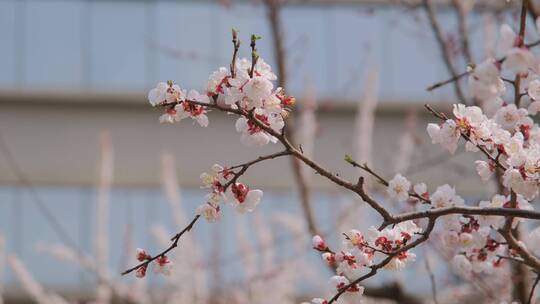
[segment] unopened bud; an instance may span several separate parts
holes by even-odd
[[[286,106],[293,106],[296,102],[296,98],[293,96],[287,96],[282,99],[282,103]]]

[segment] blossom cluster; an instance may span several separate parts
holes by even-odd
[[[314,249],[321,252],[321,256],[325,263],[336,270],[336,275],[332,277],[330,281],[332,288],[336,291],[344,290],[343,298],[346,303],[358,303],[363,293],[364,288],[357,284],[350,286],[350,282],[354,281],[370,271],[370,267],[387,257],[392,256],[390,260],[383,268],[396,271],[402,270],[408,264],[415,260],[416,255],[408,250],[403,249],[416,235],[422,233],[422,228],[418,227],[413,221],[406,221],[393,226],[380,230],[373,227],[370,228],[368,233],[365,237],[359,230],[353,230],[343,234],[344,238],[341,245],[341,250],[337,251],[332,251],[320,236],[314,236],[312,241]],[[312,303],[325,303],[317,298],[312,301]]]
[[[482,181],[488,182],[497,170],[501,170],[501,184],[507,191],[478,203],[479,208],[508,208],[526,210],[532,210],[530,202],[538,196],[540,188],[540,128],[532,118],[540,109],[540,62],[523,41],[522,37],[515,34],[509,26],[502,25],[497,53],[500,59],[489,58],[476,66],[470,66],[468,83],[470,94],[479,106],[453,105],[453,118],[434,112],[444,122],[428,124],[427,131],[433,143],[438,144],[453,154],[457,150],[460,139],[465,139],[465,150],[473,152],[482,152],[481,159],[475,160],[476,170]],[[148,94],[150,103],[165,110],[159,121],[172,123],[190,117],[201,126],[208,126],[207,112],[212,108],[239,115],[235,127],[243,144],[250,146],[262,146],[283,139],[276,134],[282,134],[288,107],[294,103],[294,98],[286,95],[281,88],[274,88],[275,75],[269,66],[253,52],[253,61],[246,59],[232,60],[231,69],[221,67],[210,75],[204,95],[192,89],[188,92],[171,82],[161,83]],[[336,271],[329,281],[334,297],[349,303],[359,303],[365,290],[359,283],[361,278],[381,268],[393,271],[400,271],[417,258],[410,249],[426,239],[433,226],[423,231],[418,221],[392,221],[393,225],[387,225],[389,216],[382,214],[386,220],[379,230],[372,226],[365,235],[356,229],[345,233],[339,250],[332,250],[320,236],[313,236],[313,248],[321,253],[322,259]],[[518,255],[500,233],[501,229],[516,227],[521,219],[496,216],[461,214],[438,216],[439,233],[444,245],[451,251],[453,268],[464,277],[469,278],[476,274],[497,272],[504,263],[504,259]],[[222,202],[227,202],[240,213],[252,212],[262,199],[262,190],[253,190],[237,180],[249,165],[242,165],[228,168],[215,164],[209,173],[202,173],[203,188],[209,189],[205,204],[198,207],[197,214],[212,223],[220,219]],[[379,177],[387,187],[386,192],[391,199],[398,202],[406,201],[419,210],[466,206],[464,199],[457,194],[455,188],[447,184],[437,187],[435,191],[429,192],[425,183],[412,183],[401,174],[396,174],[388,183]],[[516,90],[513,103],[507,103],[507,83],[513,84]],[[164,255],[154,260],[160,270],[171,263]],[[311,303],[322,304],[333,302],[322,298],[314,298]],[[137,270],[137,276],[142,278],[147,270],[145,265]],[[141,255],[141,261],[153,259],[149,256]],[[540,239],[538,231],[530,239]],[[516,80],[512,81],[510,76],[517,76]],[[417,237],[425,234],[424,240]]]
[[[433,143],[438,144],[453,154],[457,150],[459,141],[462,137],[466,141],[465,150],[473,152],[483,152],[483,157],[475,161],[477,173],[484,182],[490,181],[496,170],[502,170],[501,184],[508,190],[507,195],[499,194],[495,195],[489,200],[480,201],[478,206],[482,208],[514,208],[524,210],[533,210],[530,202],[538,196],[540,185],[540,129],[531,117],[540,111],[540,62],[526,46],[522,40],[505,24],[501,29],[498,52],[502,59],[487,59],[470,71],[469,82],[470,93],[481,106],[454,105],[453,118],[447,118],[440,124],[428,124],[427,131]],[[474,274],[489,273],[502,269],[504,258],[516,256],[516,252],[510,247],[498,231],[508,225],[515,228],[520,219],[512,219],[509,223],[504,217],[473,215],[451,214],[440,217],[441,226],[440,235],[445,247],[449,249],[453,255],[452,264],[456,272],[466,278],[471,278]],[[415,204],[418,209],[430,209],[465,206],[465,202],[456,192],[454,188],[448,185],[439,186],[431,195],[423,182],[414,185],[400,173],[388,182],[387,195],[398,202],[422,200],[425,204]],[[515,103],[506,103],[506,84],[512,82],[507,75],[520,75],[520,86],[514,86],[521,90],[513,95]]]
[[[499,60],[489,59],[478,65],[472,72],[469,78],[470,93],[481,102],[483,108],[458,105],[454,108],[455,119],[449,119],[441,126],[430,124],[427,129],[434,142],[439,143],[451,152],[455,151],[459,137],[466,134],[470,139],[466,146],[468,150],[477,151],[479,147],[484,149],[492,155],[492,160],[497,159],[505,168],[503,179],[504,186],[522,195],[528,200],[534,199],[538,194],[538,182],[540,170],[540,128],[534,122],[531,115],[536,115],[540,108],[540,60],[534,56],[531,50],[526,47],[522,38],[514,33],[508,25],[501,26],[498,48],[499,55],[504,59]],[[515,103],[509,104],[505,103],[506,84],[503,78],[509,73],[513,75],[520,75],[519,92],[515,92]],[[484,181],[488,180],[497,167],[493,161],[488,162],[480,160],[476,162],[478,172]]]
[[[450,214],[441,217],[439,222],[441,223],[440,236],[445,247],[449,249],[453,255],[452,263],[456,272],[466,278],[470,278],[475,273],[491,273],[501,267],[504,257],[515,254],[507,245],[504,239],[498,232],[505,224],[505,217],[496,216]],[[427,192],[423,183],[415,185],[411,191],[411,182],[404,177],[398,174],[389,182],[388,193],[390,197],[397,198],[398,194],[407,193],[409,201],[417,201],[415,194],[419,195],[426,200],[428,204],[416,204],[419,210],[444,208],[449,207],[465,207],[465,201],[456,192],[454,188],[447,184],[440,186],[431,194]],[[511,195],[494,195],[490,201],[480,201],[477,207],[486,208],[515,208],[523,210],[532,210],[531,204],[520,194],[516,194],[514,207]],[[515,218],[512,222],[512,227],[516,227],[521,219]]]
[[[186,91],[171,81],[166,83],[162,82],[149,92],[148,97],[151,105],[162,107],[164,111],[160,118],[160,122],[169,123],[177,122],[185,118],[190,117],[203,127],[208,126],[209,122],[206,114],[210,106],[218,106],[233,110],[240,110],[244,113],[253,113],[248,118],[243,116],[237,119],[235,126],[236,130],[241,134],[241,142],[249,146],[259,146],[277,142],[275,137],[267,133],[261,125],[269,128],[276,132],[281,132],[285,124],[284,119],[288,113],[287,108],[295,103],[295,98],[286,94],[282,88],[275,88],[273,83],[277,78],[267,63],[261,58],[257,57],[255,65],[249,60],[244,58],[237,60],[232,71],[222,66],[209,76],[205,95],[195,90]]]
[[[488,155],[488,161],[480,160],[476,162],[477,170],[483,181],[487,181],[495,171],[496,167],[504,168],[503,185],[522,195],[528,200],[532,200],[538,195],[540,172],[540,129],[523,108],[517,108],[515,104],[506,105],[500,108],[492,118],[488,118],[478,106],[454,105],[454,119],[448,119],[441,125],[429,124],[427,130],[434,143],[440,144],[452,153],[456,150],[458,141],[462,136],[466,138],[467,142],[465,146],[468,151],[476,151],[480,149]]]
[[[456,151],[459,139],[463,137],[466,141],[465,150],[475,152],[481,151],[487,156],[487,160],[481,159],[476,160],[476,170],[483,182],[489,181],[498,169],[502,172],[501,184],[509,191],[514,193],[514,197],[500,194],[494,196],[488,201],[480,201],[479,208],[515,208],[525,210],[533,210],[530,202],[538,196],[540,184],[540,129],[532,117],[540,111],[540,60],[525,44],[522,37],[518,35],[507,25],[502,25],[496,52],[500,59],[489,58],[471,70],[469,78],[469,91],[481,107],[476,106],[454,105],[453,117],[440,124],[429,124],[427,130],[433,143],[439,144],[451,153]],[[471,216],[451,215],[443,217],[445,223],[443,238],[448,247],[456,249],[453,263],[458,272],[467,277],[480,272],[491,272],[501,264],[501,256],[515,254],[504,243],[502,237],[496,232],[505,225],[505,218],[490,216]],[[513,85],[514,93],[510,98],[507,96],[507,85]],[[517,75],[519,84],[508,79]],[[515,227],[520,220],[514,219],[510,224]],[[511,103],[506,101],[511,98],[515,101]],[[434,196],[431,201],[436,204]]]
[[[136,259],[140,262],[151,261],[151,263],[147,263],[140,267],[136,271],[136,278],[144,278],[149,264],[154,264],[154,272],[159,273],[166,275],[170,275],[173,262],[165,255],[159,256],[154,260],[152,262],[152,257],[148,254],[147,254],[145,250],[137,247],[136,254]]]
[[[236,50],[230,69],[222,67],[210,74],[206,87],[206,91],[202,94],[195,90],[186,90],[171,81],[161,82],[148,92],[148,100],[152,106],[161,108],[163,112],[159,119],[161,123],[175,123],[189,117],[203,127],[207,127],[210,123],[207,114],[211,108],[223,111],[240,115],[235,124],[235,130],[241,134],[240,141],[247,146],[261,146],[279,141],[274,135],[281,134],[285,125],[284,119],[288,113],[288,108],[295,103],[295,98],[286,94],[282,88],[275,88],[273,82],[278,79],[268,64],[256,54],[254,46],[256,37],[252,35],[252,61],[244,58],[236,60]],[[201,174],[202,188],[210,190],[205,198],[206,202],[198,207],[196,212],[198,216],[205,218],[209,222],[216,222],[221,216],[222,202],[227,202],[239,213],[252,212],[261,201],[263,194],[262,190],[252,189],[244,183],[237,182],[239,178],[250,165],[242,165],[230,168],[215,164],[210,171]],[[136,252],[138,260],[146,263],[136,269],[136,276],[141,278],[145,276],[148,265],[152,263],[156,264],[157,271],[167,274],[172,263],[165,255],[153,258],[141,249]],[[235,47],[240,46],[235,41]]]
[[[164,112],[160,118],[160,122],[167,123],[173,123],[189,117],[195,121],[201,126],[206,127],[209,123],[207,113],[212,107],[229,112],[235,113],[240,115],[235,124],[236,131],[241,134],[240,141],[247,146],[259,146],[277,142],[277,138],[266,131],[270,130],[280,134],[285,126],[284,118],[288,112],[288,107],[295,103],[295,98],[286,94],[282,88],[275,88],[273,83],[277,78],[270,66],[256,54],[252,60],[244,59],[234,60],[230,70],[222,66],[210,74],[206,87],[206,92],[202,94],[195,90],[186,91],[171,81],[160,83],[148,93],[149,102],[152,106],[162,108]],[[200,174],[205,188],[210,189],[210,193],[206,196],[206,203],[198,207],[197,212],[211,223],[217,221],[221,215],[221,201],[227,201],[240,213],[251,212],[260,201],[263,194],[261,190],[251,190],[247,185],[237,182],[237,173],[219,165],[214,165],[210,173]]]
[[[472,70],[469,77],[469,87],[471,95],[481,104],[482,108],[475,106],[455,105],[453,113],[456,118],[447,120],[442,124],[429,124],[427,130],[434,143],[438,143],[452,153],[456,151],[459,139],[464,136],[467,141],[465,148],[469,151],[482,150],[490,156],[488,161],[480,160],[476,162],[477,170],[483,180],[487,181],[494,172],[497,166],[504,170],[503,182],[505,186],[522,195],[528,200],[534,199],[538,194],[538,181],[540,177],[540,129],[530,115],[536,115],[540,108],[540,62],[526,46],[522,38],[514,33],[508,25],[501,26],[498,51],[502,59],[496,60],[490,57]],[[509,75],[520,75],[519,91],[514,94],[515,103],[506,103],[506,83],[515,84],[504,80]]]
[[[227,201],[238,213],[252,212],[262,199],[263,191],[256,189],[252,190],[246,185],[232,180],[237,175],[233,170],[225,168],[217,164],[213,165],[210,173],[202,173],[200,177],[203,183],[203,188],[209,189],[210,193],[206,197],[206,203],[198,207],[197,212],[210,222],[215,222],[221,217],[221,205],[222,201]]]
[[[521,93],[528,94],[532,102],[537,101],[540,96],[540,83],[538,80],[539,69],[538,60],[530,49],[525,44],[523,38],[515,33],[509,25],[505,24],[500,27],[499,39],[496,52],[500,59],[489,58],[472,69],[468,82],[470,94],[481,102],[487,113],[491,115],[504,104],[504,95],[507,92],[505,82],[502,77],[520,75],[522,79],[522,84],[525,84]],[[537,19],[537,29],[540,29],[540,23]],[[538,108],[538,104],[535,103],[534,107]]]

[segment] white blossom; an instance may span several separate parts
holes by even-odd
[[[456,194],[455,188],[452,187],[447,184],[438,187],[431,197],[431,201],[433,206],[438,208],[442,207],[455,206],[459,206],[463,204],[464,200],[460,196]]]
[[[400,202],[408,199],[409,194],[409,190],[411,186],[411,183],[404,177],[400,174],[396,174],[393,179],[389,181],[389,184],[387,188],[387,192],[391,198],[393,198]]]
[[[221,215],[219,208],[215,206],[209,202],[210,203],[203,204],[201,205],[197,208],[196,213],[200,215],[206,219],[207,221],[212,223],[217,221],[220,219]]]
[[[461,134],[459,130],[457,129],[456,124],[453,120],[448,120],[440,126],[432,123],[428,124],[427,129],[428,133],[432,140],[432,143],[439,144],[449,151],[452,154],[456,151],[458,142]]]
[[[262,198],[263,194],[262,190],[250,190],[246,185],[239,183],[235,183],[228,188],[227,197],[230,203],[237,212],[242,213],[248,212],[252,212],[259,203]]]
[[[479,64],[478,64],[469,77],[468,83],[470,92],[472,96],[488,103],[496,99],[504,94],[506,89],[503,81],[500,76],[500,72],[495,62],[495,60],[490,58]]]

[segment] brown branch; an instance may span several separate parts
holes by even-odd
[[[225,191],[229,188],[228,187],[237,182],[238,178],[240,178],[248,169],[250,167],[255,164],[266,160],[273,159],[277,158],[282,156],[291,155],[291,151],[284,151],[280,152],[277,152],[269,155],[263,156],[261,156],[254,160],[238,165],[236,165],[228,169],[232,170],[240,168],[241,169],[237,172],[233,173],[234,175],[235,176],[224,185],[223,186],[224,191]]]
[[[524,41],[526,26],[527,14],[527,10],[529,6],[529,0],[523,0],[522,3],[520,18],[519,38],[522,42]],[[521,76],[522,75],[518,74],[515,76],[514,85],[514,100],[517,107],[519,108],[520,104],[521,97],[520,93],[521,83]]]
[[[360,177],[356,186],[358,195],[369,205],[373,208],[382,216],[385,221],[390,220],[393,218],[389,212],[376,201],[369,196],[365,191],[364,187],[364,178]]]
[[[278,152],[264,156],[261,156],[251,161],[242,164],[236,165],[228,168],[226,169],[233,170],[238,168],[245,169],[246,169],[255,164],[263,161],[287,155],[289,155],[292,153],[289,151],[280,151],[282,152]],[[240,172],[245,172],[245,170]],[[237,174],[240,173],[239,171]]]
[[[467,19],[466,12],[461,4],[459,0],[452,0],[452,3],[455,9],[457,14],[458,24],[458,29],[460,34],[461,42],[461,46],[462,52],[468,64],[473,64],[472,54],[470,48],[469,41],[469,37],[467,27]]]
[[[234,29],[232,29],[232,35],[233,51],[233,55],[232,60],[230,66],[231,77],[235,79],[236,73],[236,64],[237,56],[240,46],[241,42],[238,38],[238,32]]]
[[[250,78],[253,78],[253,76],[256,64],[259,58],[256,47],[256,41],[260,38],[253,34],[251,36],[251,44],[250,42],[252,60],[251,69],[249,70],[249,74]]]
[[[453,63],[451,54],[450,53],[441,28],[436,17],[431,0],[423,0],[422,3],[428,17],[432,29],[440,48],[442,54],[443,60],[449,73],[452,77],[452,79],[455,79],[454,86],[455,92],[459,100],[465,102],[465,96],[462,91],[459,83],[457,80],[459,79],[459,75]]]
[[[512,235],[511,231],[506,231],[504,228],[499,230],[499,233],[504,237],[508,244],[510,248],[514,249],[520,256],[525,264],[539,272],[540,270],[540,260],[527,250],[523,243],[518,240]]]
[[[267,16],[271,30],[273,45],[277,67],[278,81],[278,86],[286,90],[287,80],[286,61],[286,57],[284,45],[284,34],[280,17],[281,7],[280,0],[264,0],[267,10]]]
[[[519,263],[524,265],[528,265],[521,259],[509,256],[506,256],[498,255],[496,256],[500,259],[503,259],[515,262],[515,263]]]
[[[457,81],[463,77],[469,75],[472,71],[471,69],[470,71],[466,71],[459,74],[455,75],[448,79],[440,82],[438,82],[426,88],[427,91],[431,91],[450,83]]]
[[[200,215],[196,215],[193,219],[183,230],[178,233],[171,239],[172,243],[169,247],[154,256],[149,258],[143,262],[121,273],[121,275],[125,275],[138,269],[142,267],[146,267],[152,262],[160,257],[164,256],[169,252],[178,246],[178,243],[182,235],[191,230],[200,217]]]
[[[529,272],[526,264],[520,263],[516,263],[518,264],[513,265],[512,269],[515,278],[514,283],[514,291],[513,289],[514,299],[518,300],[522,303],[526,303],[528,296],[528,291],[527,280]],[[512,232],[516,239],[520,239],[521,236],[519,224]]]
[[[516,239],[512,232],[512,226],[515,216],[513,215],[507,215],[503,228],[497,230],[506,241],[508,245],[509,249],[514,249],[519,255],[523,260],[523,262],[532,268],[540,272],[540,260],[530,253],[523,243]],[[517,210],[517,195],[512,189],[511,191],[510,206],[509,210]]]
[[[455,214],[477,215],[490,216],[512,216],[518,218],[522,218],[540,220],[540,212],[532,210],[528,210],[508,208],[486,208],[462,206],[451,206],[418,211],[408,212],[392,216],[391,221],[385,223],[386,226],[410,220],[425,218],[435,218],[446,215]]]
[[[346,155],[345,157],[345,161],[352,165],[354,167],[355,167],[359,168],[365,171],[377,179],[378,182],[387,187],[389,184],[389,182],[376,173],[364,163],[363,165],[359,164],[355,161],[354,161],[350,155]]]
[[[376,178],[380,183],[387,187],[389,186],[389,182],[383,178],[375,172],[365,164],[361,165],[359,164],[355,161],[348,155],[346,155],[345,160],[347,162],[351,164],[352,166],[357,167],[365,171]],[[428,204],[432,204],[430,200],[412,191],[409,191],[409,196],[416,199],[420,200]]]
[[[522,304],[527,300],[526,269],[520,263],[514,265],[513,270],[517,280],[513,291],[515,299],[516,297]],[[515,234],[512,230],[513,216],[506,217],[507,218],[501,234],[505,237],[510,246],[514,247],[515,243],[511,243],[515,240],[519,240],[520,235],[518,226],[515,230]],[[527,11],[530,5],[528,0],[522,0],[520,19],[519,36],[519,40],[522,45],[524,42],[527,17]],[[519,109],[522,95],[521,92],[521,75],[517,73],[513,84],[514,88],[514,103]],[[525,262],[529,264],[534,268],[534,262],[538,262],[538,260],[523,248],[521,243],[519,243],[518,252]],[[511,208],[517,208],[517,196],[515,192],[511,191]]]

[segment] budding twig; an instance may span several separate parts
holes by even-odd
[[[443,59],[448,71],[456,82],[454,88],[455,88],[455,92],[459,100],[465,101],[465,96],[463,93],[460,84],[456,81],[459,79],[458,74],[455,67],[447,44],[444,38],[442,30],[439,24],[435,14],[431,0],[423,0],[422,4],[427,14],[432,29],[434,33],[438,43],[441,50],[442,55]]]
[[[181,231],[171,238],[172,244],[167,248],[154,256],[149,258],[137,265],[121,273],[121,275],[125,275],[137,270],[142,267],[146,267],[152,262],[159,258],[164,256],[172,250],[178,246],[178,243],[183,234],[190,231],[193,227],[200,217],[200,215],[196,215],[190,223]]]
[[[230,65],[231,77],[235,79],[236,73],[236,62],[238,51],[240,47],[240,43],[241,43],[238,37],[238,31],[234,29],[232,29],[232,36],[233,50],[233,54],[232,61]]]
[[[257,52],[256,45],[256,41],[262,37],[260,37],[253,34],[251,36],[251,41],[250,45],[251,49],[252,63],[251,69],[249,70],[249,74],[250,78],[253,78],[253,76],[256,64],[258,60],[259,56]]]
[[[373,176],[383,185],[387,187],[389,186],[389,182],[383,178],[375,172],[364,163],[363,165],[358,164],[358,163],[351,158],[351,156],[347,155],[345,157],[345,161],[351,164],[352,166],[357,167],[363,170]],[[424,203],[431,204],[430,200],[414,192],[411,191],[408,193],[410,197],[423,201]]]

